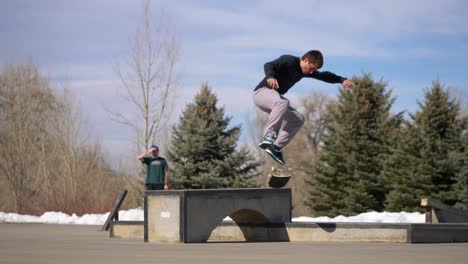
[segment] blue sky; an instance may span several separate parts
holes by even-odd
[[[177,70],[182,76],[177,98],[175,117],[181,112],[186,102],[191,101],[203,81],[209,82],[228,114],[234,117],[234,123],[243,123],[246,132],[246,116],[254,110],[250,97],[251,91],[263,77],[263,64],[283,54],[301,55],[311,49],[320,49],[325,57],[324,69],[348,77],[370,71],[375,78],[387,80],[397,99],[392,111],[415,110],[417,101],[422,99],[423,89],[430,86],[433,80],[438,79],[449,86],[463,91],[468,90],[468,1],[456,0],[372,1],[368,0],[346,1],[293,1],[201,1],[159,0],[152,2],[152,13],[157,14],[159,9],[164,9],[175,29],[181,46],[181,57]],[[65,83],[80,103],[87,118],[92,135],[101,138],[115,160],[130,149],[131,131],[111,121],[103,106],[117,106],[121,109],[132,111],[118,96],[119,84],[113,66],[127,57],[130,51],[129,39],[134,36],[142,18],[142,2],[137,0],[89,0],[75,1],[41,0],[8,0],[0,2],[0,64],[34,62],[56,83]],[[335,95],[338,86],[307,79],[300,82],[287,96],[295,100],[314,91]]]

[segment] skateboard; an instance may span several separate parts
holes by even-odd
[[[273,188],[280,188],[285,186],[288,182],[292,175],[292,168],[288,168],[288,167],[283,166],[281,167],[272,167],[270,173],[268,174],[267,181],[269,186]]]

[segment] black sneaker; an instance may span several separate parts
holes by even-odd
[[[285,163],[283,159],[283,157],[281,149],[272,144],[266,149],[266,151],[274,160],[282,165],[286,164]]]
[[[262,139],[258,145],[259,147],[263,149],[267,149],[269,146],[273,145],[274,141],[274,139],[268,135],[265,135]]]

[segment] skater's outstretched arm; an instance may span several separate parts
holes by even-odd
[[[323,81],[329,83],[342,83],[347,79],[344,77],[340,76],[328,71],[319,71],[317,70],[310,74],[306,74],[305,77],[308,77]]]
[[[308,77],[320,80],[329,83],[341,83],[345,87],[346,91],[349,91],[354,85],[354,83],[344,77],[340,76],[328,71],[314,71],[313,73],[305,75]]]

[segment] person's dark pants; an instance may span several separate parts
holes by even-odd
[[[146,184],[146,190],[164,190],[164,184]]]

